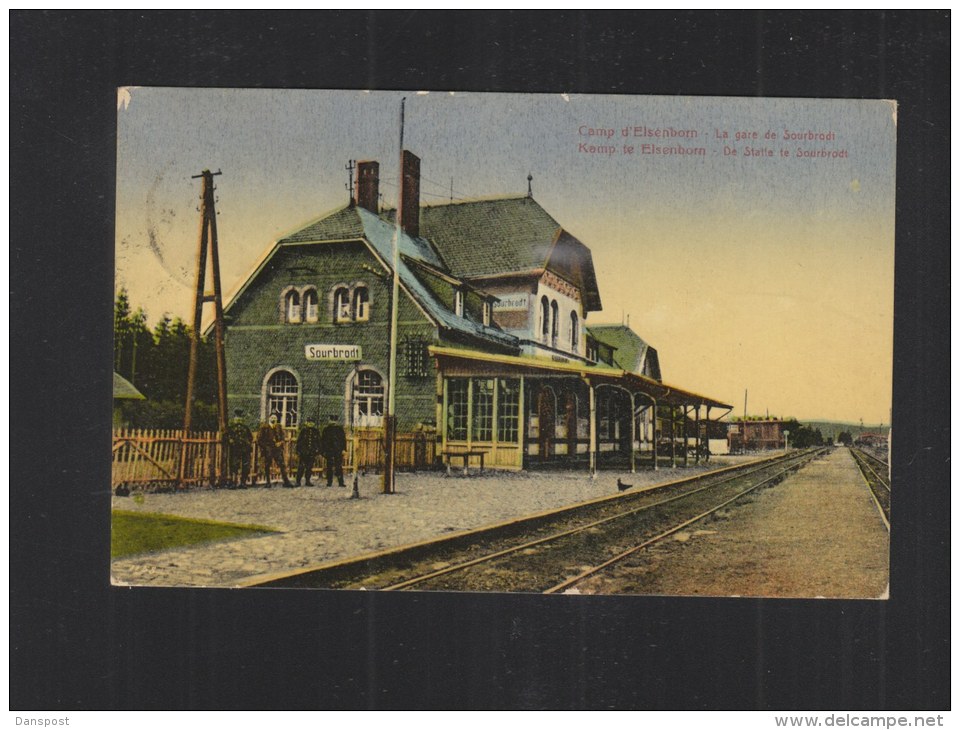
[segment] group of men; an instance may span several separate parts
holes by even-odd
[[[229,486],[241,488],[246,487],[250,476],[252,449],[255,440],[260,452],[261,466],[267,487],[272,487],[271,474],[273,463],[278,466],[284,487],[294,487],[287,475],[284,453],[285,432],[276,414],[271,414],[268,421],[260,424],[254,440],[254,435],[243,419],[243,412],[238,410],[227,429],[225,439],[228,456]],[[296,445],[298,460],[296,486],[300,486],[304,479],[307,486],[312,486],[311,477],[317,456],[322,454],[325,461],[326,486],[332,486],[334,473],[341,488],[345,486],[343,474],[343,457],[346,450],[346,434],[335,416],[330,416],[329,422],[321,434],[314,422],[308,419],[298,431]]]

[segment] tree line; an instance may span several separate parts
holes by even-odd
[[[129,381],[145,396],[146,400],[126,400],[121,402],[120,408],[125,421],[134,428],[180,429],[183,424],[192,330],[180,317],[171,318],[166,312],[151,330],[147,325],[148,315],[141,306],[133,312],[127,290],[122,287],[116,294],[114,316],[114,370]],[[192,429],[200,431],[217,430],[215,351],[212,343],[201,337],[198,356]]]
[[[789,432],[789,441],[790,445],[796,448],[806,448],[824,445],[825,441],[820,429],[804,425],[798,422],[794,417],[785,421],[783,429]],[[826,443],[833,443],[831,439]]]

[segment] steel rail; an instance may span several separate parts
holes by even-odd
[[[311,577],[317,577],[332,571],[341,571],[365,565],[372,561],[390,561],[399,559],[405,552],[443,549],[443,545],[491,537],[495,539],[500,530],[516,530],[524,523],[534,524],[569,518],[576,519],[576,515],[595,509],[607,509],[618,504],[631,504],[654,493],[663,493],[670,489],[691,487],[697,483],[735,473],[743,474],[743,470],[776,464],[796,457],[796,452],[781,453],[774,456],[756,459],[744,464],[734,464],[638,489],[631,489],[621,493],[596,497],[588,501],[523,516],[492,525],[482,526],[448,536],[428,539],[420,542],[386,549],[375,553],[359,555],[314,566],[268,575],[254,576],[240,583],[238,587],[279,587],[293,581],[311,581]],[[374,577],[378,573],[362,570],[367,578]],[[340,587],[345,585],[341,578]]]
[[[873,483],[869,478],[864,470],[865,467],[876,476],[882,486],[887,489],[888,499],[890,499],[890,486],[882,481],[878,474],[859,458],[856,451],[850,450],[858,467],[858,470],[866,485],[869,493],[877,508],[884,525],[888,531],[890,531],[889,506],[885,509],[881,503]]]
[[[854,449],[853,453],[858,463],[861,467],[869,470],[886,490],[890,492],[891,488],[888,480],[874,469],[871,464],[871,460],[883,465],[883,462],[862,450]]]
[[[599,565],[588,569],[544,591],[543,594],[552,594],[567,590],[586,579],[627,558],[645,548],[711,515],[748,494],[794,470],[803,459],[798,458],[787,468],[767,478],[753,486],[724,501],[720,504],[685,521],[619,554]],[[821,451],[805,453],[806,461],[810,461]]]
[[[792,464],[786,471],[792,470],[796,464],[814,456],[810,451],[799,454],[793,454],[780,460],[767,462],[761,465],[752,464],[744,465],[742,470],[730,473],[720,480],[704,485],[692,490],[618,513],[595,521],[491,553],[466,561],[435,570],[379,589],[384,591],[401,590],[447,575],[465,570],[476,565],[494,560],[573,535],[658,507],[678,501],[770,468],[782,465],[786,462]],[[709,475],[699,475],[703,478]],[[777,476],[784,472],[778,472]]]

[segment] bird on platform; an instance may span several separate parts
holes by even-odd
[[[617,486],[619,491],[624,491],[632,487],[633,485],[622,482],[618,476],[617,482]]]

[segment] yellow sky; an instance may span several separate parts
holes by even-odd
[[[749,389],[750,412],[805,418],[888,423],[891,402],[896,128],[894,103],[875,100],[472,94],[406,95],[406,147],[421,157],[423,203],[445,202],[452,186],[457,198],[523,193],[532,173],[534,197],[558,222],[592,249],[604,311],[591,314],[586,323],[619,322],[629,314],[632,328],[658,350],[665,380],[742,407],[744,389]],[[347,203],[345,163],[351,159],[379,159],[385,203],[394,202],[400,92],[137,88],[118,110],[117,281],[154,321],[164,312],[189,318],[197,241],[199,183],[190,178],[205,167],[224,170],[216,180],[223,284],[227,292],[238,286],[262,253],[282,234]],[[697,136],[683,143],[706,150],[704,155],[587,154],[581,146],[585,129],[609,129],[619,145],[637,130],[684,130]],[[754,130],[777,155],[762,158],[728,154],[731,143],[720,134]],[[843,151],[843,157],[815,159],[795,154],[798,147]],[[830,136],[828,141],[787,142],[789,134]]]

